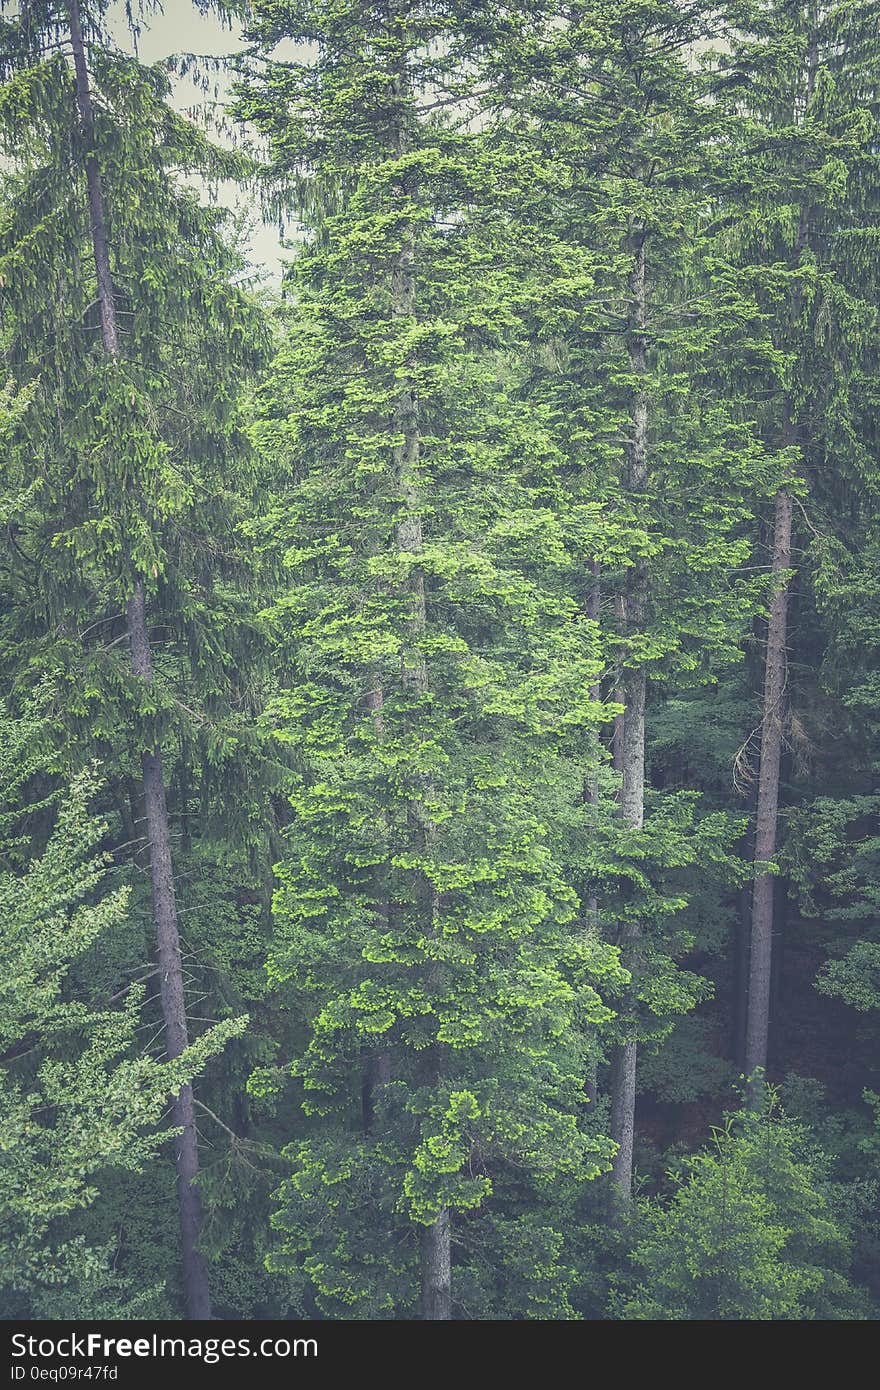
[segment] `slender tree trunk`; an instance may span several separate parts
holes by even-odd
[[[756,865],[774,859],[777,841],[780,771],[784,739],[789,593],[788,582],[779,583],[780,575],[791,568],[792,532],[792,496],[784,486],[775,497],[771,566],[778,586],[771,602],[768,624],[762,708],[761,749],[756,805],[754,853]],[[751,917],[749,991],[746,1026],[745,1071],[748,1078],[767,1066],[771,1000],[775,885],[773,876],[759,871],[754,882]],[[814,95],[819,64],[818,37],[819,13],[816,3],[809,6],[810,35],[806,55],[803,108],[792,111],[793,125],[802,124]],[[805,202],[801,206],[792,264],[796,268],[809,244],[810,206]],[[788,447],[798,442],[798,431],[790,397],[784,400],[783,443]],[[799,280],[794,282],[791,322],[796,332],[804,304]],[[760,1088],[749,1087],[752,1100]]]
[[[622,1197],[627,1201],[631,1198],[636,1097],[637,1039],[630,1037],[613,1051],[611,1069],[611,1137],[618,1147],[612,1163],[612,1177]],[[632,673],[627,682],[623,746],[623,781],[621,799],[621,817],[629,829],[636,830],[642,828],[644,812],[646,679],[643,668]],[[640,933],[636,924],[629,924],[622,939],[622,956],[627,967],[635,976],[637,969],[636,951]]]
[[[763,697],[760,762],[757,794],[754,851],[756,864],[772,861],[776,851],[780,768],[783,744],[784,708],[787,662],[788,585],[778,580],[791,567],[792,501],[790,493],[783,488],[775,498],[772,550],[772,571],[779,585],[771,601],[768,625]],[[746,1025],[745,1070],[749,1078],[759,1069],[766,1069],[769,1026],[772,957],[774,877],[769,872],[759,872],[755,880],[752,897],[748,1007]]]
[[[594,825],[598,814],[599,800],[599,763],[602,745],[598,731],[594,737],[593,761],[588,770],[584,788],[584,801],[592,810],[592,818]],[[601,613],[601,565],[595,557],[590,563],[591,580],[586,603],[586,615],[592,622],[599,623]],[[589,1034],[594,1045],[589,1056],[587,1074],[584,1081],[584,1092],[590,1104],[595,1105],[598,1099],[598,1063],[599,1047],[595,1029],[590,1027]],[[599,935],[599,912],[597,895],[593,890],[586,901],[587,931]],[[598,703],[601,699],[601,684],[597,681],[588,689],[591,702]]]
[[[432,1225],[423,1229],[420,1240],[420,1254],[423,1320],[451,1320],[451,1261],[450,1220],[448,1210],[443,1208]]]
[[[160,995],[168,1057],[174,1059],[181,1054],[188,1044],[185,998],[172,861],[170,831],[161,751],[157,748],[142,752],[142,780],[149,851],[151,886],[160,976]],[[119,341],[100,168],[94,149],[94,115],[78,0],[66,0],[73,53],[77,107],[86,147],[86,175],[103,349],[109,357],[118,357]],[[206,1264],[198,1248],[202,1206],[195,1181],[199,1172],[197,1135],[192,1088],[186,1084],[174,1101],[173,1122],[182,1132],[176,1142],[176,1165],[185,1299],[188,1318],[202,1320],[212,1317]],[[133,675],[146,683],[152,682],[152,665],[143,579],[137,575],[127,609],[127,622]]]
[[[160,997],[168,1057],[177,1058],[189,1043],[168,814],[161,749],[144,750],[141,760],[150,860],[151,888],[160,973]],[[183,1131],[176,1141],[176,1165],[185,1298],[188,1318],[204,1321],[212,1316],[206,1263],[198,1247],[202,1216],[200,1196],[195,1182],[199,1173],[198,1144],[192,1087],[187,1083],[174,1101],[173,1123]],[[133,674],[148,684],[152,681],[152,666],[143,580],[138,578],[128,606],[128,624]]]
[[[647,321],[646,238],[643,229],[636,232],[633,266],[630,279],[631,315],[628,348],[631,370],[636,379],[632,413],[632,435],[627,457],[626,480],[629,491],[636,496],[646,489],[648,474],[648,394],[643,382],[647,369],[646,325]],[[623,678],[625,710],[618,754],[621,764],[620,808],[622,821],[631,830],[641,830],[644,818],[646,673],[643,665],[627,668]],[[613,1051],[611,1071],[612,1110],[610,1135],[618,1146],[612,1165],[612,1179],[626,1202],[631,1196],[635,1118],[637,1039],[632,1035]],[[643,630],[647,612],[648,571],[644,562],[638,559],[629,573],[625,604],[626,632],[636,635]],[[636,974],[639,930],[636,924],[628,925],[622,941],[624,964]]]
[[[80,15],[79,0],[67,0],[68,21],[74,61],[76,101],[86,149],[85,164],[91,235],[97,280],[97,294],[103,346],[106,353],[114,357],[118,355],[119,342],[100,167],[94,150],[95,134],[94,112]]]

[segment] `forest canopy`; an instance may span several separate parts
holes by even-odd
[[[880,1315],[880,675],[880,342],[880,4],[874,0],[176,0],[0,0],[0,1317],[5,1319],[644,1320],[871,1320]],[[213,14],[226,54],[146,61],[138,40],[184,15]],[[280,284],[255,265],[253,216],[284,231]]]

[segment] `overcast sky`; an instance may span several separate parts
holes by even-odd
[[[158,62],[173,54],[190,53],[208,56],[222,56],[235,52],[241,45],[240,29],[224,27],[216,16],[200,14],[191,0],[165,0],[164,6],[143,21],[138,44],[139,58],[146,63]],[[277,226],[265,226],[254,209],[254,195],[242,196],[241,191],[231,185],[221,200],[233,208],[243,206],[252,212],[251,256],[255,265],[265,269],[274,280],[279,276],[282,253]],[[126,21],[124,0],[113,0],[110,9],[110,20],[114,36],[122,47],[132,51],[133,46]],[[206,103],[206,95],[188,80],[176,80],[173,103],[182,109]],[[221,102],[228,91],[228,79],[221,74],[217,78],[218,95]]]

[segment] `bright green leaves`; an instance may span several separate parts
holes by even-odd
[[[38,1308],[61,1287],[74,1309],[93,1277],[113,1284],[104,1251],[73,1237],[65,1219],[99,1200],[108,1169],[143,1170],[168,1136],[162,1125],[170,1097],[246,1026],[247,1018],[229,1019],[204,1032],[174,1063],[160,1062],[138,1048],[138,1030],[146,989],[137,981],[125,990],[122,1005],[115,1007],[82,980],[93,976],[96,953],[111,950],[129,910],[129,891],[108,887],[109,857],[99,847],[107,827],[91,817],[88,803],[99,787],[94,772],[77,777],[58,805],[54,826],[41,855],[29,856],[22,831],[40,807],[27,801],[27,786],[47,768],[37,749],[43,732],[37,719],[16,723],[0,712],[0,1094],[0,1221],[4,1295],[7,1306]]]
[[[745,1111],[715,1132],[713,1146],[688,1159],[673,1176],[675,1183],[670,1200],[644,1203],[633,1258],[642,1280],[627,1297],[615,1300],[614,1313],[622,1318],[648,1320],[794,1320],[848,1317],[853,1296],[843,1274],[847,1252],[846,1232],[830,1206],[824,1188],[822,1167],[800,1127],[768,1109],[763,1113]]]
[[[366,1190],[412,1260],[417,1230],[446,1209],[457,1219],[483,1220],[508,1172],[540,1186],[562,1172],[583,1183],[603,1168],[608,1146],[591,1149],[582,1131],[581,1026],[609,1018],[599,995],[621,973],[615,948],[578,938],[576,898],[560,862],[567,819],[582,790],[570,749],[611,714],[589,694],[603,667],[597,632],[569,587],[577,564],[571,543],[605,524],[588,497],[569,516],[555,472],[561,457],[553,419],[523,398],[528,374],[520,343],[523,305],[543,290],[527,276],[504,211],[510,159],[473,131],[423,113],[416,72],[430,69],[432,89],[457,91],[483,50],[455,8],[409,7],[406,24],[320,3],[295,12],[257,5],[254,32],[276,39],[305,23],[321,36],[314,57],[294,73],[254,54],[241,103],[274,144],[273,178],[306,160],[312,177],[298,188],[308,235],[292,267],[288,336],[263,394],[253,437],[291,481],[260,532],[287,564],[285,586],[269,614],[285,682],[266,718],[274,736],[296,759],[274,917],[271,980],[307,1021],[308,1037],[294,1065],[312,1138],[293,1149],[297,1175],[279,1193],[278,1223],[288,1268],[302,1251],[323,1308],[345,1307],[412,1306],[394,1261],[366,1287]],[[309,1237],[304,1220],[321,1200],[319,1156],[346,1179],[333,1183],[334,1217]],[[558,248],[569,300],[592,284],[584,258]],[[379,1058],[387,1060],[388,1080],[371,1082]],[[435,34],[455,41],[434,53],[427,42]],[[397,94],[380,110],[377,93]]]

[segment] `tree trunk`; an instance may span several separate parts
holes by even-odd
[[[625,1201],[631,1198],[636,1095],[637,1039],[632,1036],[613,1050],[611,1070],[611,1137],[618,1147],[612,1163],[612,1178]],[[644,810],[646,677],[643,668],[632,673],[626,683],[626,706],[623,735],[623,780],[621,792],[621,817],[630,830],[638,830],[643,826]],[[640,933],[636,924],[629,924],[621,940],[623,962],[635,977],[637,969],[636,950]]]
[[[584,787],[584,803],[592,808],[594,825],[598,815],[599,799],[599,765],[602,747],[598,731],[593,740],[593,761],[589,768]],[[596,1029],[590,1026],[589,1035],[592,1042],[592,1049],[588,1058],[587,1071],[584,1082],[584,1093],[590,1104],[595,1105],[598,1100],[598,1073],[599,1043]],[[588,590],[586,605],[586,615],[593,622],[598,624],[601,613],[601,569],[599,560],[593,558],[590,563],[591,583]],[[600,932],[598,898],[594,890],[588,896],[586,906],[587,930],[596,935]],[[601,684],[596,682],[588,689],[591,702],[597,703],[601,701]]]
[[[184,1051],[188,1042],[185,996],[172,861],[169,816],[167,810],[161,749],[144,750],[141,760],[150,860],[151,891],[160,969],[160,995],[168,1057],[174,1059]],[[195,1182],[199,1170],[197,1134],[192,1087],[185,1084],[174,1103],[173,1123],[183,1131],[176,1142],[176,1165],[185,1298],[188,1318],[204,1321],[212,1316],[206,1264],[198,1248],[201,1219],[201,1201]],[[138,578],[127,609],[132,668],[134,675],[149,684],[153,679],[143,580]]]
[[[79,8],[79,0],[67,0],[69,27],[74,63],[76,102],[86,149],[85,163],[91,237],[97,278],[97,293],[103,348],[107,354],[114,357],[118,355],[119,341],[100,168],[94,151],[95,137],[94,113]]]
[[[776,851],[779,798],[780,769],[784,739],[785,693],[787,678],[787,641],[789,598],[789,583],[778,583],[780,575],[791,568],[792,522],[792,496],[785,487],[775,497],[771,567],[778,584],[769,611],[762,708],[761,749],[756,805],[754,853],[756,865],[773,859]],[[773,875],[758,872],[753,887],[751,920],[749,990],[746,1026],[745,1072],[748,1079],[766,1070],[770,1022],[775,886]],[[809,9],[810,34],[806,54],[803,109],[792,112],[793,125],[802,125],[814,95],[818,69],[818,6],[812,3]],[[793,254],[793,267],[797,268],[809,243],[810,205],[802,203]],[[787,447],[797,443],[798,431],[790,397],[785,397],[782,441]],[[800,280],[794,280],[791,322],[796,331],[804,305]],[[754,1101],[761,1087],[749,1084],[749,1095]]]
[[[648,477],[648,394],[643,382],[647,369],[647,309],[646,236],[643,229],[636,230],[633,251],[633,266],[630,278],[630,329],[628,343],[630,369],[636,379],[632,410],[632,435],[627,458],[626,485],[635,497],[644,492]],[[644,821],[646,672],[641,664],[626,670],[623,677],[625,710],[617,754],[621,763],[620,811],[623,822],[629,830],[639,831]],[[612,1177],[622,1198],[628,1202],[631,1196],[635,1115],[637,1040],[631,1035],[613,1051],[611,1071],[611,1137],[618,1146],[612,1165]],[[626,633],[636,635],[643,631],[647,613],[648,572],[644,562],[638,559],[629,572],[624,607]],[[637,968],[636,945],[640,933],[637,924],[628,924],[621,943],[623,962],[635,977]],[[634,1022],[629,1023],[630,1034],[634,1032]]]
[[[423,1320],[451,1320],[451,1259],[450,1220],[448,1210],[443,1207],[431,1226],[423,1229],[420,1240],[420,1258]]]
[[[761,747],[757,795],[754,851],[756,865],[773,860],[776,850],[780,768],[783,744],[784,706],[787,666],[788,584],[780,583],[772,598],[768,624],[761,732]],[[745,1070],[747,1077],[767,1067],[772,956],[774,876],[767,872],[759,872],[755,880],[752,897],[748,1007],[746,1026]],[[790,493],[782,489],[775,498],[772,552],[772,570],[777,579],[791,567],[792,501]]]
[[[368,1135],[372,1132],[375,1115],[376,1096],[381,1089],[388,1084],[391,1078],[391,1068],[390,1055],[387,1050],[376,1050],[368,1057],[364,1070],[362,1084],[362,1123],[364,1134]]]
[[[158,748],[142,752],[141,761],[153,907],[159,964],[161,1004],[168,1057],[177,1058],[187,1046],[188,1036],[168,815],[161,752]],[[94,149],[94,115],[78,0],[67,0],[68,18],[74,61],[77,107],[86,147],[86,176],[103,350],[110,357],[118,357],[119,341],[100,168]],[[198,1247],[201,1218],[200,1196],[194,1182],[199,1172],[197,1135],[192,1088],[186,1084],[173,1103],[173,1123],[183,1131],[176,1142],[176,1166],[185,1299],[188,1318],[202,1320],[212,1317],[206,1265]],[[152,682],[152,666],[143,578],[137,576],[126,612],[133,675],[146,683]]]

